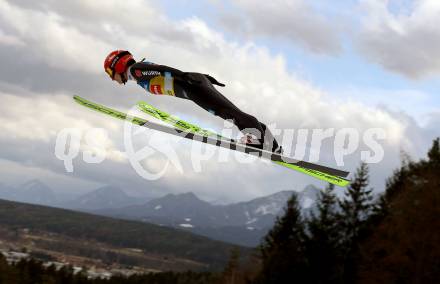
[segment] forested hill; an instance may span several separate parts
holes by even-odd
[[[369,184],[369,172],[367,164],[361,164],[341,199],[336,195],[332,186],[321,192],[317,202],[317,213],[305,218],[302,216],[295,195],[289,200],[283,216],[279,218],[260,246],[262,264],[259,272],[253,283],[414,283],[440,283],[440,139],[436,138],[426,157],[416,162],[406,157],[402,164],[387,181],[385,193],[375,197]]]
[[[222,268],[227,261],[231,250],[235,246],[192,234],[184,231],[133,221],[126,221],[49,207],[26,204],[0,200],[0,228],[19,231],[24,228],[28,231],[43,232],[60,235],[70,239],[80,240],[85,244],[88,240],[122,248],[132,248],[167,259],[177,258],[200,264],[203,269],[209,270]],[[249,249],[241,248],[242,255],[249,253]],[[167,266],[162,269],[167,270]]]
[[[428,159],[415,162],[407,159],[388,181],[386,191],[381,200],[381,210],[378,215],[372,217],[369,230],[364,239],[360,241],[360,254],[358,273],[359,283],[440,283],[440,140],[436,139],[428,153]]]

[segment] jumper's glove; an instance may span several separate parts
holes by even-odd
[[[209,79],[209,80],[211,83],[222,87],[225,87],[225,84],[219,82],[214,78],[211,76],[207,74],[204,75]]]

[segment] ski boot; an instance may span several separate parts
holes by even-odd
[[[278,145],[278,146],[273,148],[272,151],[273,153],[277,154],[282,155],[284,151],[282,147],[283,146]]]
[[[255,135],[248,133],[246,134],[240,138],[240,143],[245,145],[264,150],[270,151],[276,154],[282,155],[283,153],[283,148],[276,142],[272,145],[272,149],[270,149],[270,145],[266,145],[265,143],[261,143],[261,141],[259,141]]]
[[[249,133],[245,133],[240,139],[240,143],[245,145],[261,149],[263,148],[263,144],[259,141],[255,135]]]

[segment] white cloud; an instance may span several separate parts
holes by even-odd
[[[151,10],[159,17],[140,17],[146,9],[143,1],[129,2],[123,11],[111,8],[110,4],[121,1],[101,2],[100,6],[89,1],[79,2],[38,1],[48,11],[33,6],[24,8],[19,5],[31,5],[29,1],[19,2],[16,6],[0,0],[2,7],[0,14],[0,23],[7,26],[8,34],[23,41],[32,54],[49,63],[53,69],[64,68],[65,63],[72,63],[74,70],[84,70],[90,73],[101,71],[103,59],[111,46],[121,42],[139,58],[145,55],[151,61],[176,67],[186,71],[209,73],[228,86],[219,90],[244,111],[254,115],[267,124],[274,122],[281,128],[339,128],[352,127],[360,130],[381,127],[387,132],[389,139],[384,143],[387,161],[374,167],[378,175],[375,185],[383,183],[383,179],[398,162],[399,147],[403,144],[413,145],[408,129],[416,136],[420,130],[416,124],[396,113],[355,102],[335,102],[325,93],[316,89],[312,84],[299,79],[287,70],[284,56],[271,54],[268,49],[249,42],[242,45],[227,40],[224,35],[211,28],[203,21],[195,17],[176,22],[166,19],[160,11]],[[78,107],[71,101],[70,94],[77,93],[77,87],[70,87],[60,94],[56,92],[42,94],[32,90],[19,96],[2,90],[0,110],[0,139],[4,149],[14,149],[14,144],[19,143],[24,146],[18,150],[15,159],[25,161],[25,157],[34,157],[31,163],[59,172],[61,167],[52,160],[48,161],[40,155],[53,155],[53,142],[57,132],[64,127],[86,129],[93,127],[108,129],[111,134],[108,148],[118,151],[110,163],[97,166],[80,164],[76,175],[99,182],[118,182],[126,187],[143,188],[145,181],[136,176],[132,168],[126,164],[122,164],[121,141],[122,130],[119,122]],[[245,165],[234,162],[220,163],[215,159],[202,164],[203,173],[194,172],[191,167],[188,146],[176,146],[176,150],[187,163],[183,165],[184,175],[171,166],[162,180],[155,185],[166,186],[168,191],[193,191],[209,199],[223,197],[243,199],[265,194],[282,189],[301,187],[313,180],[274,165],[259,162]],[[123,88],[108,81],[126,100],[124,106],[132,105],[139,97],[160,108],[206,127],[221,128],[223,121],[207,113],[192,102],[175,98],[159,96],[133,96],[134,85]],[[121,105],[121,99],[103,95],[98,87],[86,95],[90,99],[96,98],[108,105]],[[360,156],[352,156],[347,165],[349,170],[357,166]],[[324,155],[323,163],[335,164],[330,151]],[[332,49],[332,46],[311,40],[305,43]],[[95,84],[98,76],[90,74],[89,80],[83,84]],[[81,62],[74,56],[85,51],[88,56]],[[35,152],[30,146],[38,143],[37,150],[46,147],[46,152]],[[150,161],[150,167],[157,168],[162,160]],[[33,33],[33,28],[38,22],[41,27]],[[136,89],[139,95],[145,93],[140,89]],[[324,31],[311,30],[319,35]],[[110,41],[109,34],[116,35]],[[267,9],[277,9],[274,5]],[[6,24],[5,19],[13,22]]]
[[[9,160],[0,159],[0,179],[2,183],[11,186],[18,186],[32,179],[40,179],[44,176],[44,182],[57,192],[69,193],[71,195],[83,194],[92,190],[93,190],[102,185],[102,183],[98,183],[85,180],[75,177],[67,176],[63,173],[56,173],[50,170],[42,168],[40,165],[36,167],[27,165]],[[21,179],[17,180],[17,173],[26,173],[25,177],[22,175]]]
[[[35,3],[27,1],[19,1],[15,2],[0,0],[0,24],[10,30],[15,32],[14,38],[32,48],[27,50],[35,59],[39,59],[40,63],[63,70],[86,72],[95,74],[103,72],[102,64],[104,57],[112,50],[124,48],[134,51],[157,50],[156,44],[159,48],[172,41],[177,45],[181,43],[191,43],[197,40],[187,35],[189,34],[177,25],[170,25],[165,16],[157,11],[152,1],[135,0],[125,3],[116,0],[106,1],[102,0],[94,1],[67,1],[63,2],[48,0]],[[8,36],[9,42],[12,37]]]
[[[22,9],[6,1],[1,0],[0,23],[16,33],[14,36],[27,45],[27,52],[40,60],[43,64],[47,64],[62,70],[83,71],[96,73],[101,70],[102,54],[111,48],[110,46],[95,37],[80,31],[75,27],[69,24],[58,14],[51,11],[39,11],[27,9]]]
[[[340,90],[334,91],[332,93],[351,101],[355,101],[371,107],[385,108],[396,112],[403,111],[415,118],[422,126],[427,119],[427,113],[429,113],[436,110],[436,105],[434,99],[427,93],[415,88],[392,88],[394,89],[386,88],[368,87],[344,86],[344,88]]]
[[[105,150],[110,154],[106,157],[117,162],[122,162],[127,163],[124,154],[120,152],[108,136],[109,131],[120,133],[120,126],[115,121],[107,120],[103,117],[95,116],[91,115],[74,103],[70,96],[62,95],[35,95],[31,99],[20,96],[13,95],[0,92],[0,96],[2,103],[0,106],[0,142],[7,144],[13,143],[18,140],[29,144],[40,143],[45,143],[49,144],[56,139],[59,132],[65,128],[73,128],[78,130],[84,137],[88,131],[95,128],[106,129],[105,131],[94,131],[94,145],[83,144],[81,151],[91,150],[95,147]],[[87,119],[81,119],[81,117],[87,117]]]
[[[0,43],[1,45],[14,46],[18,47],[25,46],[25,43],[21,40],[18,37],[9,35],[4,33],[4,31],[0,29]]]
[[[286,1],[282,0],[262,1],[256,2],[252,0],[230,0],[234,6],[235,11],[226,13],[223,17],[222,23],[232,31],[242,33],[240,34],[248,38],[263,36],[271,38],[277,38],[298,44],[307,50],[315,53],[324,54],[333,54],[338,53],[341,49],[341,45],[339,41],[339,36],[340,28],[339,24],[340,19],[331,19],[320,13],[306,1],[302,0],[292,0]]]
[[[373,62],[381,65],[387,69],[413,79],[419,79],[440,74],[440,24],[440,2],[436,0],[415,0],[411,10],[402,10],[392,11],[391,8],[392,1],[370,0],[361,0],[361,6],[366,13],[362,23],[362,29],[357,39],[357,44],[361,52]]]

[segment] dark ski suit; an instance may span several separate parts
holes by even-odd
[[[266,144],[265,148],[272,151],[278,147],[278,143],[264,124],[260,122],[253,116],[243,112],[217,90],[213,85],[226,86],[209,75],[200,73],[184,72],[167,66],[154,64],[149,62],[139,62],[130,66],[128,74],[130,79],[136,80],[138,84],[152,94],[161,95],[169,95],[191,100],[204,109],[224,119],[233,121],[240,131],[247,129],[256,129],[258,133],[252,133],[257,135],[261,144],[256,147],[261,148]],[[264,140],[266,134],[266,142]]]

